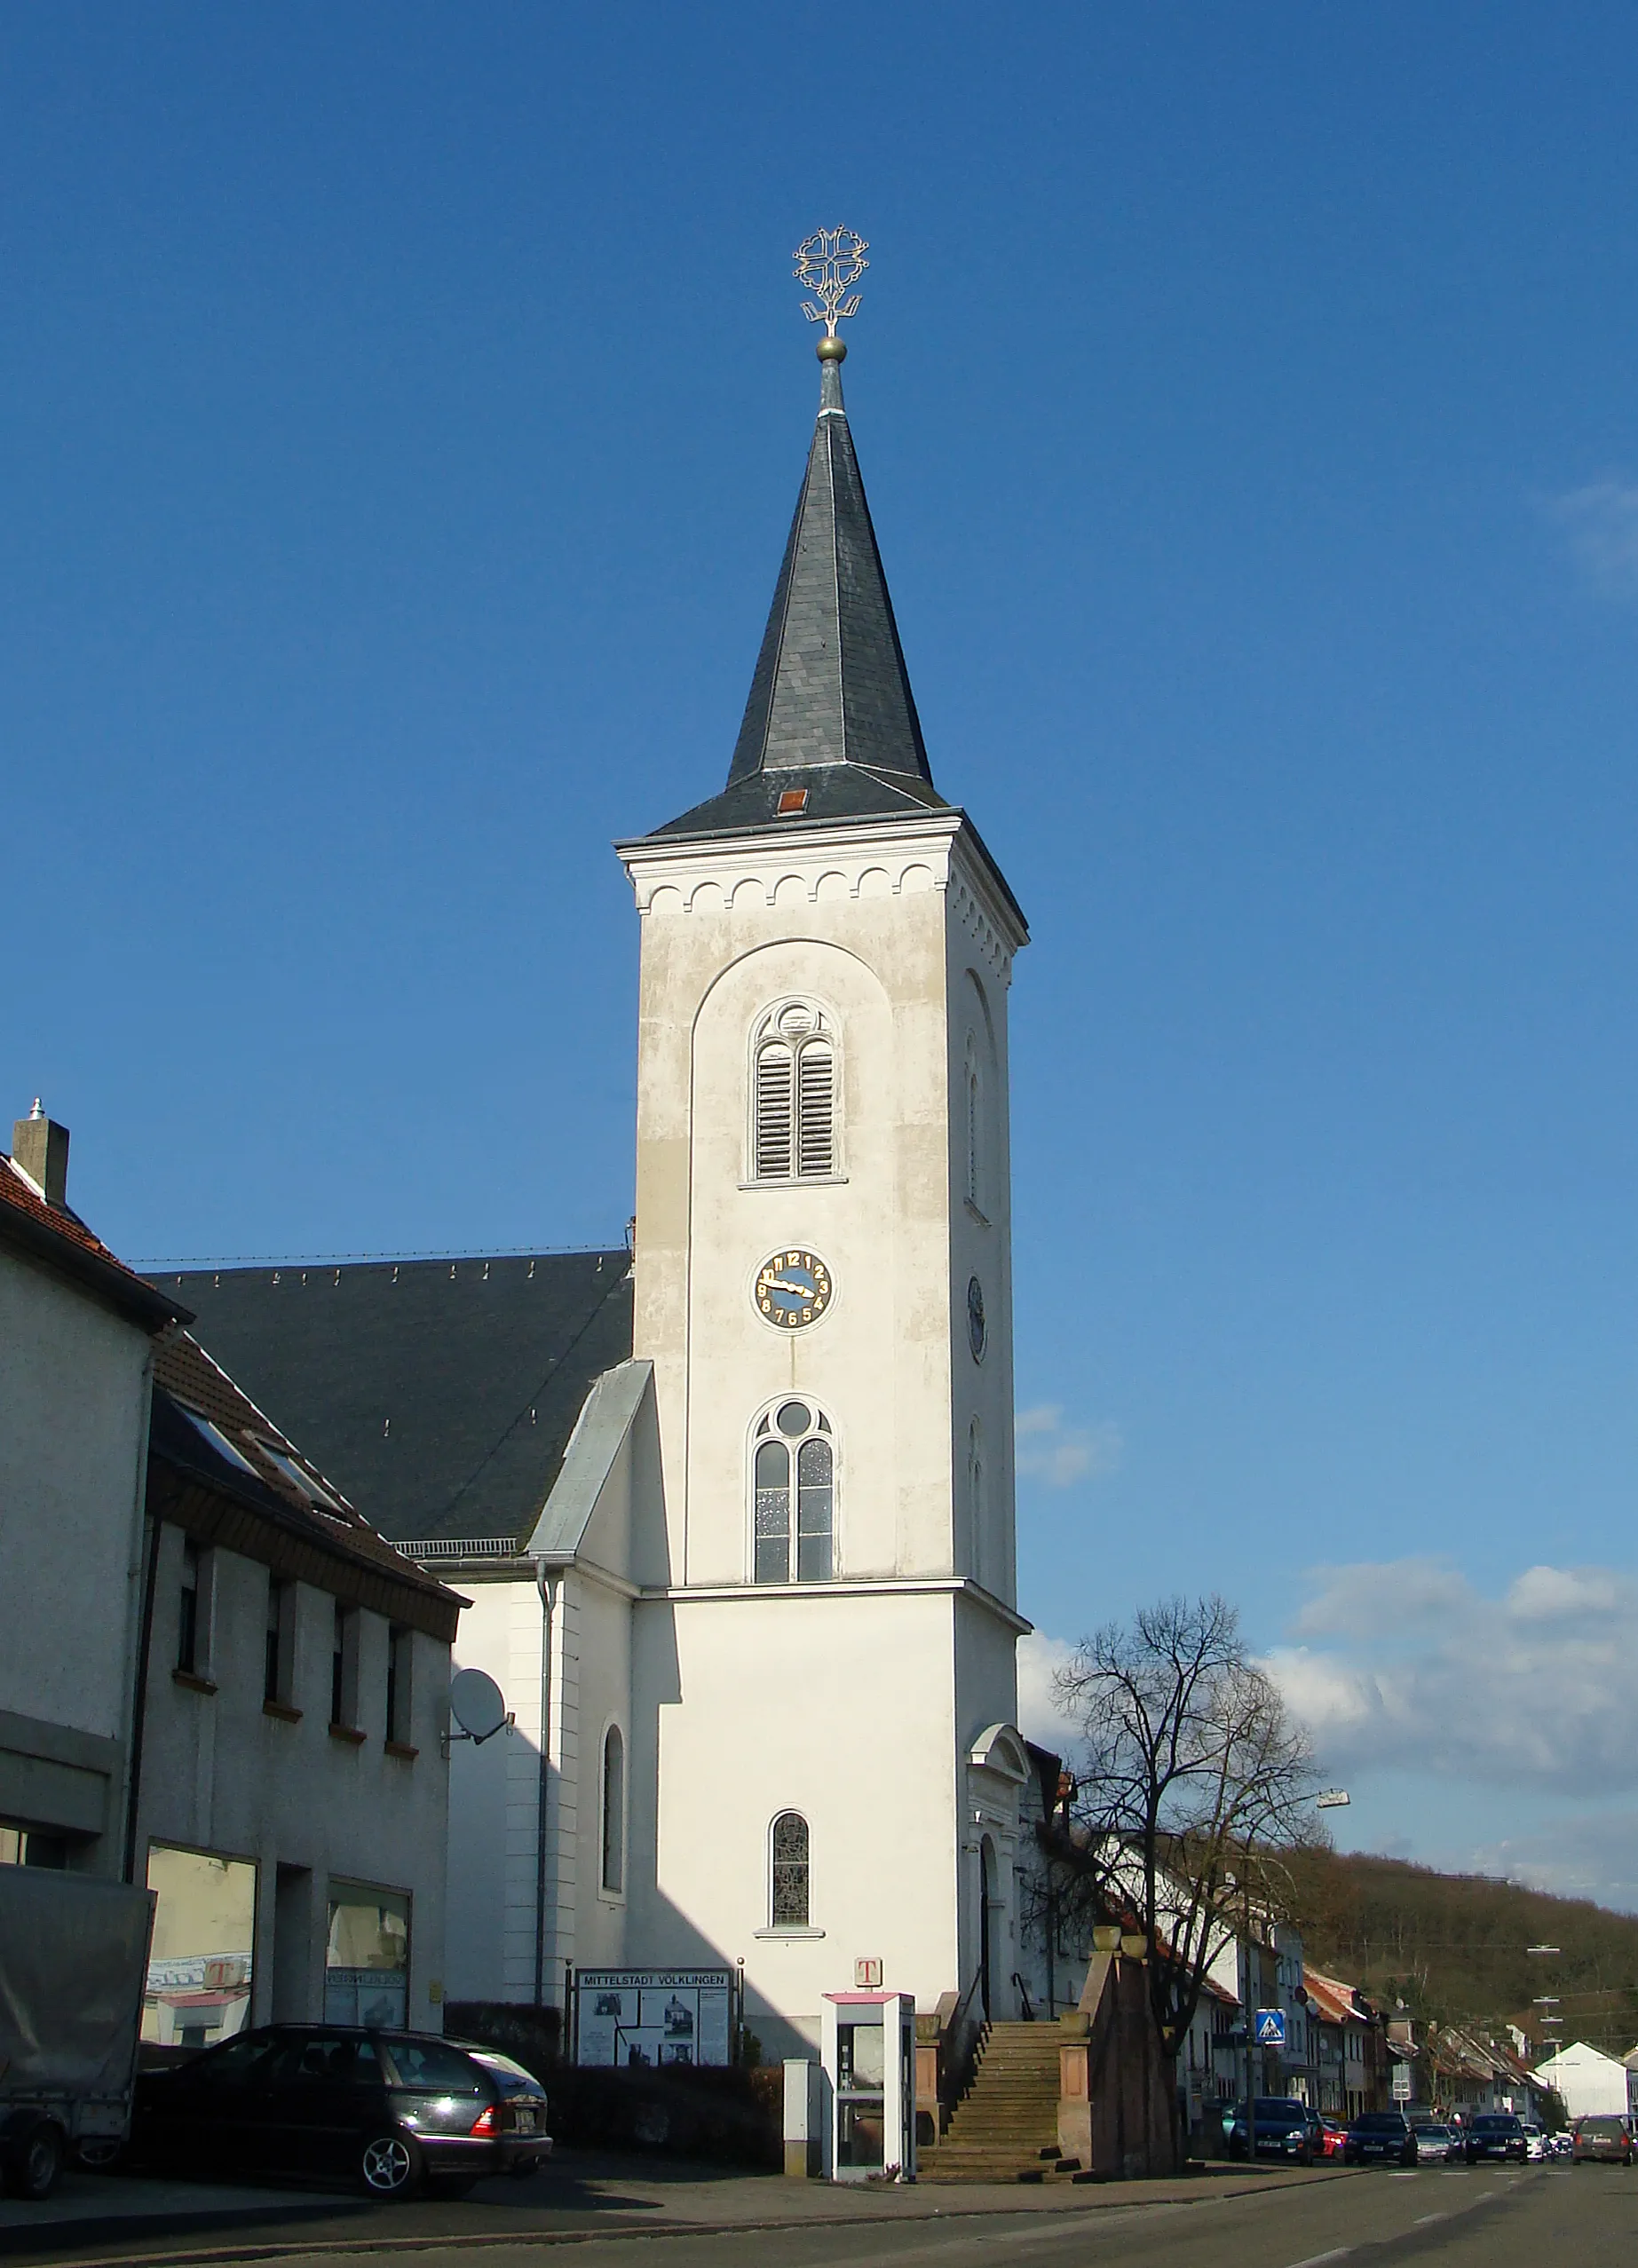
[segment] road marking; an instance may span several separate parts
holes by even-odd
[[[1341,2247],[1316,2255],[1290,2264],[1290,2268],[1323,2268],[1323,2264],[1344,2259],[1351,2254],[1353,2247]]]

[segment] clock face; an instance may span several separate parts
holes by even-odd
[[[758,1271],[753,1293],[757,1309],[765,1320],[779,1328],[796,1329],[815,1322],[827,1311],[833,1294],[833,1280],[827,1264],[813,1252],[795,1248],[772,1254]]]
[[[969,1281],[967,1302],[969,1344],[974,1360],[981,1360],[985,1352],[987,1336],[983,1290],[978,1279],[975,1275]]]

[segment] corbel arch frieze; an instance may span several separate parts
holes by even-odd
[[[682,913],[718,913],[748,909],[759,911],[786,904],[919,895],[950,888],[948,873],[924,856],[900,855],[893,858],[866,857],[847,867],[835,864],[771,866],[736,875],[702,877],[693,881],[639,881],[636,896],[639,915],[667,917]]]

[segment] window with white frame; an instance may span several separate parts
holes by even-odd
[[[808,1929],[811,1924],[811,1856],[809,1824],[801,1814],[790,1810],[779,1814],[772,1823],[770,1840],[770,1925],[774,1929]]]
[[[618,1726],[610,1725],[604,1740],[602,1785],[601,1887],[608,1893],[623,1893],[623,1861],[625,1784],[623,1737]]]
[[[754,1030],[752,1051],[752,1177],[757,1181],[830,1178],[836,1169],[836,1052],[835,1034],[822,1011],[811,1002],[792,1000],[766,1011]]]
[[[833,1575],[835,1450],[829,1419],[813,1403],[794,1396],[776,1405],[759,1420],[753,1441],[753,1576],[757,1583],[824,1582]]]

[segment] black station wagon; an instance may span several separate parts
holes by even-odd
[[[463,2193],[486,2175],[533,2173],[550,2154],[546,2096],[532,2074],[497,2051],[435,2035],[322,2026],[275,2026],[242,2033],[173,2069],[140,2074],[134,2091],[131,2154],[143,2160],[250,2177],[281,2174],[352,2177],[371,2194],[390,2199],[433,2185],[444,2195]]]
[[[1345,2139],[1343,2154],[1346,2164],[1384,2162],[1398,2166],[1412,2166],[1415,2161],[1415,2142],[1406,2119],[1400,2111],[1363,2113],[1349,2124]]]

